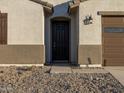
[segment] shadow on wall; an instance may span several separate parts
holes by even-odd
[[[70,2],[64,2],[66,3],[59,4],[55,6],[54,7],[54,12],[52,16],[52,17],[61,16],[69,16],[68,11],[68,3]]]

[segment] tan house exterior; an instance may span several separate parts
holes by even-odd
[[[0,0],[0,58],[0,65],[18,64],[22,64],[24,65],[28,64],[32,65],[33,64],[40,65],[45,64],[66,63],[74,65],[79,65],[84,66],[88,65],[93,66],[124,66],[124,1],[122,0],[65,0]]]

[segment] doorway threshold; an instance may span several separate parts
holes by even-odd
[[[69,66],[70,68],[71,64],[69,63],[53,63],[52,66],[63,66],[63,67],[67,66],[68,67]]]

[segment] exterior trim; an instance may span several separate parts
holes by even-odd
[[[89,1],[87,0],[80,0],[80,2]]]
[[[69,14],[73,13],[77,10],[75,9],[78,8],[81,2],[84,2],[88,0],[73,0],[69,2],[69,6],[68,11]]]
[[[69,7],[68,9],[68,13],[71,14],[75,12],[76,12],[77,8],[78,6],[79,8],[80,2],[79,0],[74,0],[76,1],[70,1],[69,4],[68,8]]]
[[[96,14],[104,16],[110,16],[108,15],[113,16],[123,16],[124,15],[124,11],[100,11]]]
[[[52,12],[53,14],[53,4],[43,1],[39,0],[29,0],[31,1],[42,5],[45,11],[51,14]]]
[[[52,8],[53,6],[54,5],[47,2],[39,0],[29,0],[35,2],[44,6],[46,6]]]

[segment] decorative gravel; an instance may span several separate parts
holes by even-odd
[[[46,67],[7,67],[1,67],[0,70],[0,93],[124,93],[124,86],[123,86],[109,73],[80,73],[60,74],[56,74],[50,73],[50,68]]]

